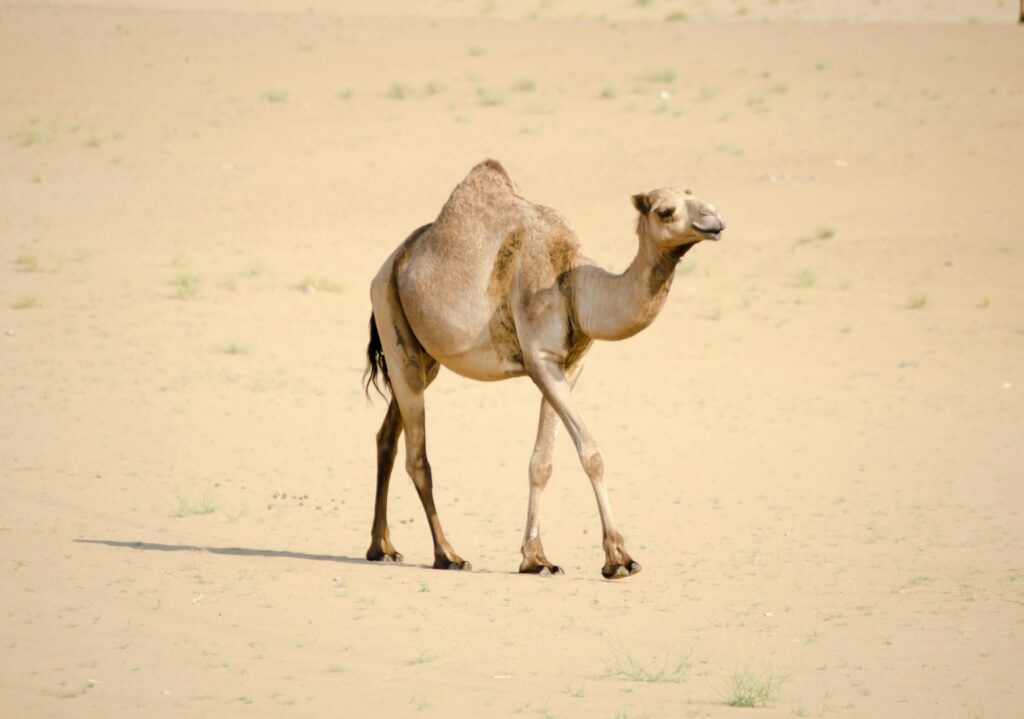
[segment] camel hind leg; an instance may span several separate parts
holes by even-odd
[[[406,444],[406,468],[421,500],[431,533],[434,547],[434,568],[469,569],[469,565],[454,551],[444,535],[433,498],[431,469],[426,455],[424,392],[440,370],[437,361],[425,352],[409,326],[401,306],[391,273],[383,274],[386,279],[378,275],[371,288],[371,297],[381,345],[389,372],[388,378],[393,397],[378,437],[378,476],[374,523],[370,548],[367,553],[367,559],[385,560],[391,551],[391,559],[401,558],[390,544],[386,516],[388,484],[400,434],[404,431]]]
[[[371,532],[371,543],[365,557],[371,561],[402,561],[403,557],[391,543],[387,515],[387,507],[389,483],[397,451],[397,443],[402,430],[401,416],[396,399],[392,398],[381,427],[376,437],[377,451],[377,481],[373,524]]]

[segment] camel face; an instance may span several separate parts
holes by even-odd
[[[692,195],[689,190],[681,191],[674,188],[663,188],[633,197],[634,205],[641,214],[640,223],[647,223],[648,234],[660,248],[669,249],[702,241],[706,239],[718,240],[726,225],[714,206]]]

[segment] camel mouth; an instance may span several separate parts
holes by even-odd
[[[719,218],[714,218],[710,223],[704,226],[695,223],[693,226],[704,238],[716,241],[720,238],[722,232],[725,228],[725,223]]]

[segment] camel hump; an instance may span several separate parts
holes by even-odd
[[[447,238],[449,242],[458,237],[475,241],[489,235],[502,235],[511,229],[509,225],[516,225],[522,222],[525,203],[518,188],[502,165],[498,161],[490,159],[477,164],[452,192],[434,224],[433,234]]]
[[[467,179],[477,174],[485,175],[492,180],[502,184],[515,195],[520,195],[519,189],[514,182],[502,164],[498,161],[494,159],[487,159],[477,165],[471,170]]]

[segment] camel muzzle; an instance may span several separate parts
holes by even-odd
[[[704,220],[700,223],[696,223],[692,226],[706,237],[704,238],[716,241],[720,239],[721,232],[723,232],[726,226],[724,222],[721,218],[716,216],[710,219]]]

